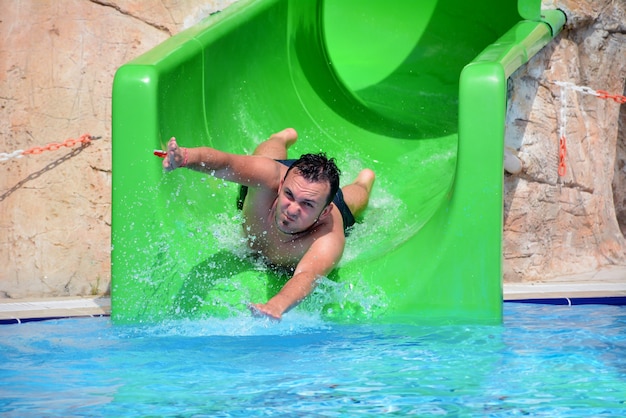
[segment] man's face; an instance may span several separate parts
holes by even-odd
[[[283,181],[279,190],[276,210],[275,215],[275,222],[277,227],[282,233],[293,234],[304,231],[313,225],[323,213],[326,206],[327,198],[330,192],[330,185],[326,182],[310,182],[298,174],[297,170],[293,169]]]

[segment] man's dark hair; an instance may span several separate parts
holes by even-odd
[[[297,169],[298,174],[305,178],[308,182],[323,182],[328,181],[330,186],[330,193],[325,205],[327,205],[333,200],[339,188],[339,183],[340,171],[337,166],[334,158],[328,158],[326,154],[322,152],[317,154],[304,154],[289,167],[285,176],[286,177],[292,169]]]

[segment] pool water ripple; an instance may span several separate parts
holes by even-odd
[[[174,321],[157,325],[113,326],[107,318],[57,320],[0,326],[0,415],[10,417],[53,416],[378,416],[388,414],[427,416],[623,416],[626,409],[626,307],[591,305],[569,307],[541,305],[506,304],[503,326],[342,325],[329,323],[294,310],[279,324],[247,317],[226,320]]]

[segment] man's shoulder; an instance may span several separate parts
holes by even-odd
[[[343,229],[343,225],[340,213],[338,217],[334,215],[319,223],[317,227],[313,230],[311,234],[314,239],[325,238],[329,240],[332,240],[344,242],[345,240],[345,235]]]
[[[273,188],[262,185],[257,185],[249,186],[246,198],[258,203],[269,201],[271,206],[278,196],[278,189]]]
[[[265,228],[269,227],[266,223],[270,212],[276,201],[278,196],[277,191],[263,187],[249,187],[246,195],[241,205],[243,210],[242,213],[247,221],[246,222],[249,226],[253,225],[257,225],[257,228]]]

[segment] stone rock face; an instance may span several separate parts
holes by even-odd
[[[0,5],[0,152],[9,152],[78,137],[85,132],[102,137],[85,147],[77,146],[0,162],[0,296],[13,298],[105,294],[110,284],[111,90],[114,73],[118,67],[210,13],[223,8],[236,0],[1,0]],[[520,174],[505,176],[504,256],[506,281],[529,281],[588,271],[610,264],[626,264],[624,232],[626,228],[626,106],[572,90],[562,91],[559,81],[624,95],[626,71],[626,9],[622,0],[544,0],[544,7],[563,9],[569,17],[566,30],[511,78],[506,146],[515,150],[524,165]],[[558,176],[560,129],[565,132],[567,147],[565,177]]]
[[[155,46],[183,28],[235,1],[177,0],[152,1],[136,0],[7,0],[0,2],[0,152],[9,153],[81,136],[84,132],[103,137],[86,147],[77,146],[1,162],[0,196],[0,296],[13,298],[101,294],[107,292],[110,280],[111,134],[111,90],[114,73],[119,66]]]
[[[623,233],[626,221],[625,137],[624,117],[626,109],[614,100],[604,100],[585,92],[604,90],[612,94],[623,95],[626,75],[626,11],[623,2],[563,0],[544,2],[544,6],[561,9],[567,14],[568,22],[564,31],[512,77],[507,124],[506,146],[516,150],[524,168],[520,175],[505,175],[504,238],[504,281],[530,281],[590,271],[609,265],[626,263],[626,243]],[[559,176],[560,137],[565,136],[565,176]],[[581,89],[560,86],[557,82],[566,82],[576,87],[590,87]]]

